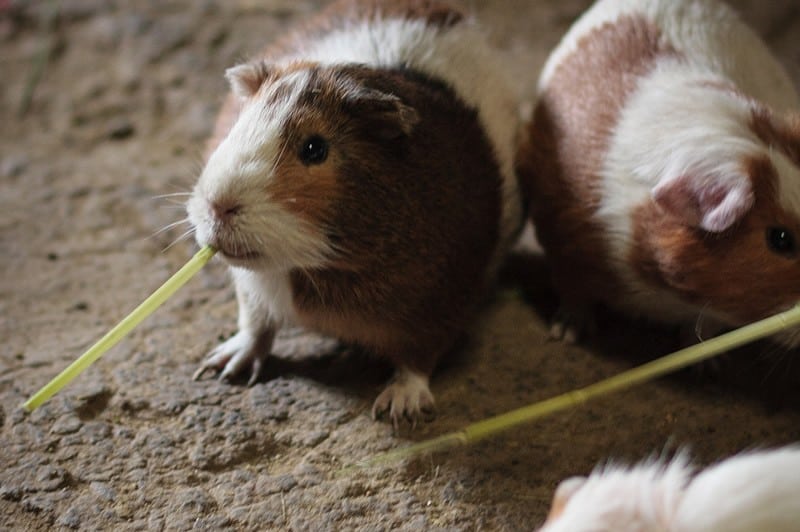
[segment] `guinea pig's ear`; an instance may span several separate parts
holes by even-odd
[[[358,119],[364,123],[369,132],[382,139],[390,140],[410,135],[414,127],[419,121],[418,113],[413,107],[406,105],[398,96],[368,88],[361,88],[350,92],[346,99],[351,105],[353,112]]]
[[[653,200],[666,212],[692,227],[698,227],[710,232],[722,232],[729,228],[742,218],[752,207],[754,203],[752,184],[748,176],[743,173],[730,176],[716,176],[708,177],[701,174],[692,174],[686,173],[672,179],[663,180],[652,191]]]
[[[272,70],[271,66],[263,61],[256,61],[254,62],[245,63],[226,69],[225,76],[230,84],[232,92],[241,99],[246,99],[252,97],[259,89],[266,80],[270,77]]]
[[[547,522],[555,520],[562,514],[567,504],[572,497],[587,481],[586,477],[581,477],[577,476],[565,479],[559,484],[555,492],[549,513],[547,517]]]

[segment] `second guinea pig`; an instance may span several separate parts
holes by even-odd
[[[374,402],[373,416],[387,411],[396,425],[402,418],[414,419],[435,405],[428,380],[440,357],[464,333],[520,225],[522,208],[514,170],[514,147],[518,124],[516,97],[481,30],[461,11],[442,2],[420,1],[339,0],[251,61],[226,71],[232,90],[218,120],[207,161],[186,207],[199,244],[213,246],[230,268],[239,305],[238,333],[213,350],[198,372],[213,368],[226,378],[248,370],[255,380],[281,326],[294,324],[358,345],[393,362],[396,376]]]
[[[727,6],[716,0],[600,0],[574,24],[547,62],[539,83],[539,99],[519,152],[518,167],[529,193],[532,217],[538,237],[549,258],[561,304],[551,335],[574,341],[590,321],[591,307],[598,302],[634,315],[669,324],[704,325],[706,335],[747,323],[793,306],[800,298],[800,121],[798,96],[787,74],[758,37]],[[798,336],[788,333],[783,342],[795,346]]]

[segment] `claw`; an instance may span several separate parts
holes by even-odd
[[[201,365],[193,375],[192,378],[194,381],[198,381],[205,374],[207,370],[211,369],[211,367],[207,365],[203,364],[205,365]]]
[[[400,422],[405,419],[415,429],[420,418],[427,420],[434,409],[434,399],[429,389],[428,377],[424,375],[402,367],[397,372],[394,379],[376,399],[372,408],[372,417],[377,420],[383,413],[387,412],[395,431],[399,430]]]
[[[263,358],[257,356],[252,362],[250,378],[248,379],[247,386],[250,387],[254,386],[258,382],[263,366]]]
[[[218,379],[222,381],[228,381],[240,374],[249,366],[252,371],[248,381],[248,386],[251,386],[257,382],[265,358],[269,352],[269,347],[264,341],[260,341],[251,334],[241,331],[212,350],[207,358],[193,375],[194,381],[199,379],[209,370],[219,371]],[[271,346],[272,332],[267,337]]]

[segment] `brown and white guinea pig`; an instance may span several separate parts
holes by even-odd
[[[588,477],[573,477],[562,482],[556,490],[548,519],[539,532],[797,532],[800,528],[800,447],[787,447],[738,455],[695,474],[684,453],[667,464],[651,461],[629,468],[614,466],[599,468]]]
[[[435,406],[428,379],[441,355],[463,334],[522,222],[522,203],[514,170],[514,148],[518,131],[517,98],[482,30],[463,12],[442,2],[422,0],[346,0],[333,3],[313,20],[282,39],[253,61],[227,70],[232,91],[219,118],[206,164],[186,208],[199,244],[213,246],[230,267],[239,304],[238,333],[212,351],[195,377],[207,369],[219,369],[223,379],[250,369],[253,382],[270,351],[277,329],[293,323],[362,347],[393,362],[396,376],[374,403],[373,416],[388,411],[395,424],[402,418],[414,419]]]
[[[713,332],[750,322],[793,306],[800,298],[800,120],[798,95],[786,73],[759,38],[727,6],[715,0],[599,0],[574,24],[547,62],[539,82],[538,100],[518,155],[518,166],[529,197],[533,223],[551,264],[561,306],[550,334],[573,342],[590,320],[592,304],[598,303],[662,323],[688,325],[702,321]],[[787,345],[797,344],[797,334],[783,338]]]

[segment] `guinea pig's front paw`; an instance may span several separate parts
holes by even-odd
[[[397,369],[396,375],[390,383],[376,399],[372,408],[373,419],[377,419],[387,411],[396,431],[399,427],[399,423],[403,419],[410,421],[413,429],[420,418],[429,419],[435,411],[435,404],[433,396],[429,388],[429,380],[427,376],[405,368]]]
[[[269,353],[269,347],[263,350],[264,344],[257,336],[245,331],[241,331],[212,350],[193,376],[194,381],[200,379],[207,370],[219,372],[219,380],[228,380],[240,374],[249,367],[251,372],[248,382],[248,386],[252,386],[257,381],[264,363]]]

